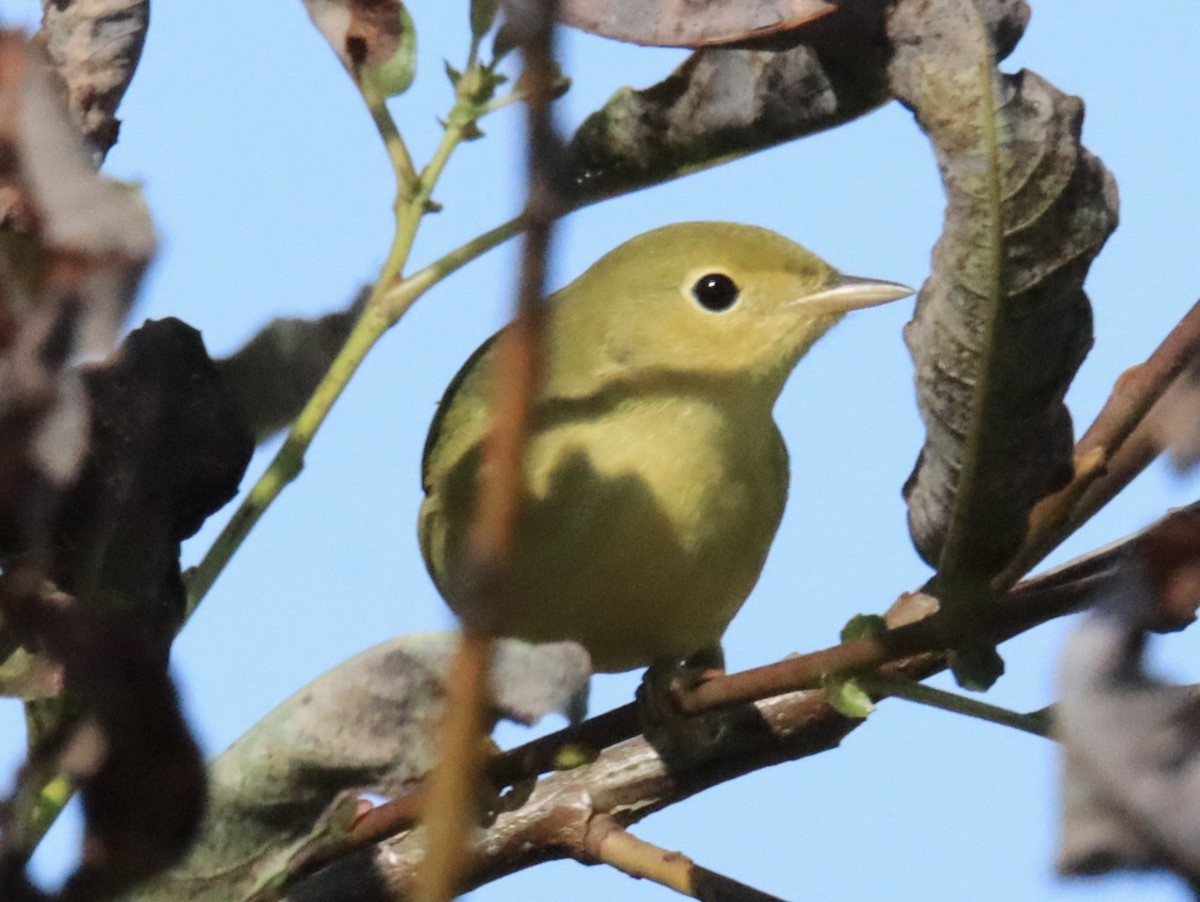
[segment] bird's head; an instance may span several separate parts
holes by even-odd
[[[903,298],[913,291],[897,283],[846,276],[795,242],[764,228],[724,222],[687,222],[667,226],[639,235],[607,254],[556,297],[554,318],[566,327],[560,334],[571,336],[572,347],[557,347],[560,365],[566,356],[585,362],[592,372],[631,376],[646,373],[707,376],[743,383],[772,402],[795,364],[814,343],[848,311]]]

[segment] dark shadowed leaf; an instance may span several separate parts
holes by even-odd
[[[55,772],[64,772],[81,788],[87,836],[83,863],[68,885],[79,898],[102,899],[162,868],[181,854],[200,822],[205,800],[203,763],[181,715],[166,667],[169,644],[183,619],[184,591],[178,563],[180,542],[195,532],[206,517],[232,497],[253,449],[196,331],[175,319],[148,323],[131,334],[111,360],[81,373],[91,413],[90,442],[78,482],[62,495],[45,547],[37,554],[6,549],[4,568],[20,576],[29,566],[28,557],[43,561],[48,575],[63,592],[21,593],[16,577],[6,586],[8,610],[43,657],[61,670],[62,695],[27,702],[35,762],[17,791],[26,798]],[[18,804],[14,837],[36,841],[36,828]]]
[[[1003,76],[993,65],[994,50],[975,4],[964,0],[905,0],[891,14],[888,31],[897,50],[890,71],[895,94],[911,107],[934,147],[948,198],[943,233],[933,252],[933,272],[920,292],[915,315],[904,334],[915,362],[919,404],[927,431],[926,442],[906,489],[912,538],[924,558],[939,569],[939,585],[951,596],[953,586],[979,586],[1011,558],[1025,534],[1028,512],[1040,498],[1062,486],[1072,473],[1073,428],[1062,397],[1091,342],[1091,311],[1082,287],[1089,265],[1117,223],[1116,187],[1110,173],[1079,142],[1084,106],[1031,72]]]
[[[131,620],[126,625],[160,647],[163,656],[183,618],[184,592],[179,567],[179,545],[234,496],[254,448],[196,329],[174,318],[147,322],[129,334],[116,354],[103,364],[84,369],[84,380],[93,409],[92,441],[81,478],[65,499],[54,529],[52,579],[86,607],[102,608]]]
[[[813,20],[836,12],[839,4],[825,0],[713,0],[703,3],[681,3],[670,0],[561,0],[558,15],[563,23],[599,35],[637,44],[682,47],[698,47],[746,41],[769,36],[798,27]]]
[[[256,889],[266,896],[283,881],[296,857],[346,828],[347,793],[400,794],[434,765],[444,691],[444,679],[457,638],[456,634],[424,634],[400,637],[371,648],[321,676],[280,705],[211,764],[210,771],[210,811],[202,837],[185,861],[136,898],[159,900],[220,900],[242,898]],[[530,724],[553,710],[578,715],[590,670],[586,652],[572,642],[539,646],[508,640],[498,642],[492,689],[496,714]]]
[[[57,757],[59,766],[81,790],[86,832],[82,862],[67,884],[67,898],[93,900],[104,899],[179,859],[199,827],[205,805],[205,777],[202,758],[180,711],[174,687],[164,667],[160,651],[106,613],[68,606],[42,618],[42,634],[57,658],[64,662],[67,695],[76,718],[47,749]]]
[[[1175,515],[1150,532],[1135,546],[1133,555],[1066,642],[1060,664],[1060,701],[1056,708],[1056,732],[1064,747],[1062,835],[1057,866],[1067,874],[1094,874],[1118,870],[1170,868],[1196,885],[1200,878],[1200,697],[1195,688],[1170,685],[1147,675],[1141,666],[1147,630],[1179,620],[1179,590],[1184,586],[1193,612],[1198,599],[1196,573],[1200,560],[1200,526],[1192,515]]]
[[[582,204],[663,181],[850,121],[892,99],[886,66],[891,52],[885,33],[883,4],[845,3],[838,14],[819,19],[773,49],[708,48],[695,53],[664,81],[643,90],[621,89],[580,127],[568,146],[565,170],[574,203]],[[1017,0],[985,4],[986,26],[1002,55],[1014,46],[1028,18],[1028,8]]]
[[[216,361],[216,366],[234,402],[243,424],[260,443],[287,426],[295,419],[344,343],[360,312],[368,294],[364,290],[350,308],[315,319],[281,318],[272,321],[232,356]]]

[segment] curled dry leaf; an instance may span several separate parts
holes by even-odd
[[[415,72],[416,52],[416,35],[412,18],[401,0],[305,0],[305,5],[311,20],[326,39],[352,78],[362,86],[373,88],[386,97],[402,93],[410,86]]]
[[[132,78],[141,55],[149,20],[149,0],[57,0],[43,3],[42,27],[37,36],[67,89],[68,107],[97,164],[117,140],[119,124],[115,112]]]
[[[457,634],[424,634],[396,638],[365,651],[316,679],[274,710],[211,764],[210,771],[210,812],[199,841],[181,865],[138,893],[139,900],[213,900],[245,897],[249,892],[281,884],[298,854],[311,852],[313,842],[332,835],[327,810],[345,808],[347,792],[400,793],[433,767],[445,689],[444,682]],[[553,710],[577,715],[591,669],[585,651],[571,642],[539,646],[507,639],[498,643],[491,687],[497,714],[530,724]]]
[[[1170,685],[1147,675],[1141,666],[1147,630],[1177,616],[1179,587],[1188,586],[1193,611],[1198,598],[1196,572],[1200,559],[1200,530],[1194,514],[1172,516],[1140,539],[1119,575],[1095,600],[1094,608],[1068,638],[1060,664],[1060,702],[1056,709],[1056,732],[1064,748],[1062,830],[1058,866],[1066,874],[1094,874],[1118,870],[1167,868],[1178,872],[1195,887],[1200,881],[1200,699],[1195,688]]]
[[[69,116],[42,51],[16,32],[0,32],[0,445],[0,552],[29,552],[44,542],[48,521],[59,494],[76,477],[87,442],[87,404],[77,375],[65,367],[79,350],[107,353],[155,246],[151,221],[137,194],[124,185],[98,177]]]
[[[622,89],[584,122],[569,144],[564,169],[571,186],[571,200],[578,205],[644,187],[847,122],[891,100],[887,66],[891,51],[885,32],[883,4],[843,3],[837,14],[815,21],[783,46],[770,49],[707,48],[692,55],[664,81],[643,90]],[[995,0],[984,5],[985,25],[1000,56],[1014,47],[1029,17],[1023,0]]]
[[[975,4],[966,0],[902,0],[889,17],[888,33],[896,49],[890,72],[895,94],[912,109],[933,144],[948,198],[943,233],[933,252],[933,272],[923,287],[905,337],[916,365],[918,400],[927,431],[926,443],[905,489],[912,537],[924,559],[938,568],[942,585],[977,585],[1003,567],[1023,540],[1029,511],[1039,499],[1062,486],[1072,474],[1073,435],[1063,396],[1091,341],[1091,310],[1082,286],[1088,267],[1117,223],[1116,183],[1100,161],[1079,144],[1084,105],[1030,72],[1002,75],[993,64],[995,51]]]
[[[837,11],[839,4],[825,0],[713,0],[703,3],[681,3],[676,0],[561,0],[557,15],[563,23],[589,32],[622,41],[645,45],[681,47],[698,47],[748,41],[790,30]]]

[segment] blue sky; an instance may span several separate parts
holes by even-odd
[[[107,171],[142,183],[161,232],[162,249],[133,318],[179,316],[202,330],[212,354],[229,353],[271,316],[317,314],[337,307],[377,271],[390,238],[391,182],[386,160],[353,88],[295,0],[251,4],[214,0],[204,4],[157,4],[141,68],[122,108],[123,130]],[[260,523],[175,646],[174,667],[201,742],[214,755],[305,681],[363,648],[397,633],[446,628],[452,623],[421,565],[415,534],[420,450],[440,391],[469,352],[503,321],[511,304],[513,248],[505,246],[430,292],[376,349],[317,438],[303,474]],[[1130,878],[1069,885],[1053,878],[1056,754],[1052,744],[1001,728],[890,700],[837,751],[728,783],[643,822],[637,834],[785,898],[1034,900],[1186,898],[1165,878]],[[1084,141],[1115,172],[1122,193],[1121,223],[1087,282],[1096,316],[1096,344],[1068,397],[1079,431],[1088,424],[1121,371],[1145,357],[1200,294],[1194,263],[1200,231],[1200,124],[1193,111],[1200,70],[1200,4],[1166,0],[1149,10],[1125,3],[1036,4],[1030,30],[1004,68],[1030,67],[1087,102]],[[923,440],[901,335],[911,301],[851,316],[799,366],[776,410],[792,456],[793,496],[762,580],[726,637],[729,665],[739,669],[830,644],[851,614],[879,610],[929,575],[909,544],[900,489]],[[909,114],[895,104],[841,129],[583,211],[561,227],[550,281],[559,286],[624,238],[667,222],[698,218],[749,221],[797,238],[847,272],[921,284],[941,220],[942,195],[932,154]],[[489,137],[460,149],[436,194],[446,211],[427,220],[413,258],[419,265],[513,214],[520,204],[520,114],[514,109],[484,123]],[[466,48],[465,3],[412,3],[421,49],[416,85],[393,109],[417,161],[429,156],[451,97],[441,61],[462,62]],[[637,48],[564,32],[561,61],[575,84],[560,104],[561,124],[570,129],[622,84],[645,86],[664,76],[686,54]],[[567,861],[510,877],[475,894],[479,898],[665,899],[667,890]],[[1156,466],[1067,545],[1057,561],[1138,529],[1171,506],[1194,500],[1199,485]],[[1066,626],[1052,625],[1004,646],[1009,671],[988,700],[1022,710],[1052,701],[1055,654]],[[1196,637],[1184,633],[1155,648],[1166,669],[1195,682]],[[22,742],[19,705],[0,699],[0,766],[9,774]],[[600,677],[592,691],[595,711],[627,701],[637,677]],[[75,829],[67,822],[48,842],[42,868],[62,867]],[[185,547],[187,563],[198,560],[228,510]],[[34,2],[10,6],[31,21]],[[268,459],[260,453],[245,487]]]

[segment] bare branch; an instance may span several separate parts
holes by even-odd
[[[621,827],[612,818],[600,816],[594,819],[585,842],[592,858],[616,868],[637,879],[648,879],[686,896],[698,899],[728,902],[782,902],[777,897],[764,893],[730,878],[702,867],[680,852],[668,851],[638,838]]]
[[[438,902],[455,896],[466,860],[478,786],[483,772],[487,675],[492,660],[494,635],[501,631],[514,601],[509,585],[515,524],[524,492],[523,460],[532,406],[540,379],[543,320],[541,305],[553,224],[564,207],[558,191],[561,146],[549,108],[555,92],[553,35],[556,0],[529,0],[509,6],[507,22],[522,46],[528,115],[528,195],[523,218],[526,224],[515,318],[498,339],[490,433],[484,443],[482,468],[489,476],[479,482],[477,505],[468,540],[468,572],[461,576],[466,589],[462,615],[463,640],[453,666],[442,733],[441,756],[429,779],[427,852],[420,887],[420,897]]]

